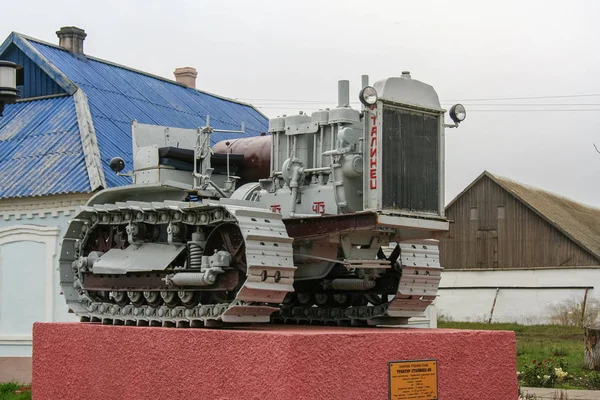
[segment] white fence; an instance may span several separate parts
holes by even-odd
[[[515,322],[523,324],[551,324],[551,317],[556,314],[557,309],[568,304],[581,306],[585,303],[589,312],[594,306],[597,311],[600,300],[600,267],[585,267],[583,268],[563,268],[504,270],[445,270],[442,274],[439,293],[439,297],[436,301],[439,316],[444,319],[455,321],[487,322],[492,315],[492,322]],[[571,311],[576,312],[574,306]]]

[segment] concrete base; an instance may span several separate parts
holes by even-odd
[[[384,328],[354,328],[287,326],[238,328],[225,330],[152,328],[59,323],[36,323],[33,330],[33,399],[332,399],[388,399],[388,361],[438,359],[438,397],[444,400],[516,399],[518,394],[516,372],[515,337],[513,332],[492,331],[438,330]]]

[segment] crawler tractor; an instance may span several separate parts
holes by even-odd
[[[383,79],[370,86],[364,75],[359,98],[363,105],[359,111],[349,106],[349,81],[339,81],[337,108],[270,119],[268,134],[220,142],[210,149],[210,134],[216,131],[207,116],[206,126],[193,130],[132,123],[133,156],[132,185],[103,190],[92,197],[71,222],[64,237],[60,259],[60,281],[68,307],[83,320],[110,324],[193,327],[272,322],[353,325],[403,325],[412,317],[420,316],[436,297],[441,270],[436,239],[449,229],[444,214],[444,128],[457,127],[467,114],[460,103],[450,109],[451,124],[447,124],[435,89],[405,73],[399,77]],[[112,159],[111,168],[120,175],[126,166],[122,158]]]

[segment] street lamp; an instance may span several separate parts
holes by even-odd
[[[17,82],[17,74],[23,68],[14,62],[0,60],[0,118],[2,115],[5,104],[10,104],[15,103],[18,97]]]

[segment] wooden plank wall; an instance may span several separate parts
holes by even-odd
[[[449,269],[472,268],[483,268],[487,269],[504,268],[579,266],[600,265],[596,259],[497,184],[487,176],[483,177],[446,210],[446,214],[451,223],[448,237],[441,240],[440,247],[440,260],[443,267]]]

